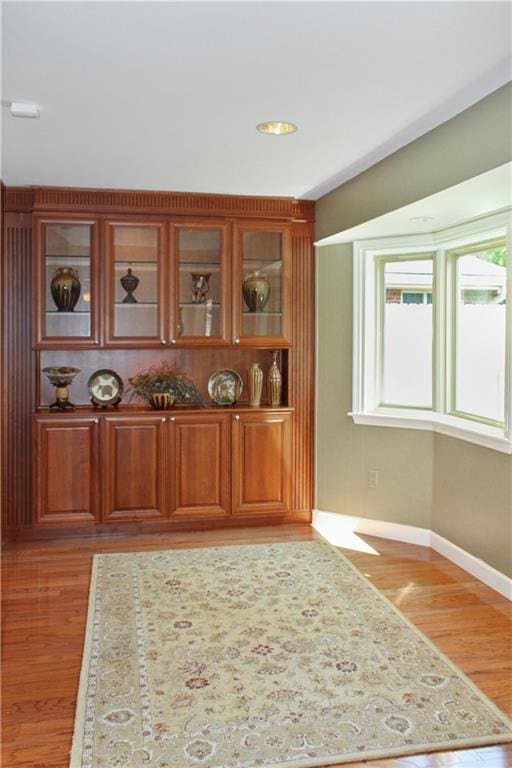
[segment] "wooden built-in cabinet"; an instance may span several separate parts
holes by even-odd
[[[38,522],[93,522],[114,523],[164,519],[198,521],[237,515],[288,514],[290,510],[291,411],[284,409],[251,411],[233,413],[205,411],[124,415],[101,415],[95,418],[57,414],[51,417],[36,414],[34,422],[38,455],[36,474]],[[97,503],[97,489],[102,488],[100,510]]]
[[[144,348],[203,347],[235,345],[250,347],[289,347],[291,342],[291,224],[244,221],[236,224],[216,219],[197,220],[191,219],[155,220],[141,217],[90,219],[36,217],[36,323],[35,346],[40,349],[81,348],[96,345],[109,348]],[[74,269],[81,284],[80,300],[72,311],[59,311],[52,297],[50,286],[57,269]],[[256,272],[265,276],[270,286],[269,299],[261,311],[251,311],[243,297],[243,281]],[[199,300],[194,286],[202,281],[206,286],[204,300]],[[127,291],[121,282],[128,277],[138,280],[135,288]]]
[[[310,520],[312,499],[313,310],[314,280],[313,237],[314,202],[290,199],[174,193],[32,187],[4,190],[3,245],[1,296],[8,334],[1,353],[4,372],[2,455],[1,459],[3,535],[38,537],[99,532],[179,529]],[[130,393],[129,379],[137,373],[162,362],[176,367],[195,382],[206,407],[174,406],[170,411],[156,411]],[[124,393],[121,405],[106,409],[97,408],[89,401],[88,382],[95,370],[112,369],[123,379]],[[215,370],[235,369],[247,386],[234,407],[219,407],[210,400],[207,383]],[[50,410],[56,394],[43,369],[64,366],[79,369],[68,391],[76,410]],[[247,372],[257,362],[265,374],[261,406],[252,408],[248,404]],[[275,350],[283,381],[281,406],[270,408],[267,377]],[[247,280],[268,286],[267,301],[252,302]],[[19,384],[15,396],[10,390],[13,380]]]

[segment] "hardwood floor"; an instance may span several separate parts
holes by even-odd
[[[128,551],[314,539],[320,536],[307,524],[276,527],[98,538],[67,539],[50,542],[9,542],[4,546],[2,562],[3,647],[2,712],[2,768],[67,768],[81,660],[92,555],[96,552]],[[379,554],[370,554],[343,547],[344,554],[493,700],[507,715],[512,716],[512,606],[507,600],[431,550],[372,537],[360,536]],[[510,768],[512,764],[512,745],[349,764],[351,768],[478,768]]]

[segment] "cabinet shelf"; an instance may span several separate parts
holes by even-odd
[[[192,271],[197,272],[204,271],[219,272],[221,268],[220,262],[211,263],[201,262],[185,262],[181,261],[179,264],[179,272],[188,272]]]
[[[138,301],[134,303],[130,303],[121,301],[115,301],[115,308],[119,307],[130,308],[140,307],[157,306],[158,302],[154,301],[155,302],[144,302]]]
[[[134,265],[134,264],[146,266],[151,266],[157,268],[159,263],[156,261],[130,259],[132,260],[120,260],[116,259],[113,263],[116,268],[118,265],[129,266]]]
[[[202,303],[188,302],[180,302],[179,305],[181,307],[188,307],[207,308],[207,306],[206,302]],[[213,302],[210,306],[213,308],[217,308],[221,306],[219,302]]]
[[[45,254],[45,259],[64,259],[68,260],[77,259],[90,260],[90,255],[70,254]]]
[[[268,266],[266,267],[282,267],[282,260],[276,260],[261,258],[244,258],[242,263],[258,263],[263,264]]]
[[[257,318],[260,317],[281,317],[283,312],[252,312],[243,310],[243,317],[248,316]]]
[[[49,315],[74,316],[79,315],[90,315],[90,310],[80,310],[66,311],[50,310],[46,310],[44,314]]]

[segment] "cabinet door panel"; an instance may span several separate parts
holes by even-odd
[[[131,520],[165,517],[167,472],[166,463],[166,420],[162,417],[142,417],[138,418],[105,418],[104,451],[104,520]]]
[[[235,344],[252,347],[285,347],[290,345],[291,230],[289,225],[259,222],[241,222],[234,226],[234,247],[233,290],[234,310],[233,319]]]
[[[106,320],[106,341],[108,346],[139,346],[150,347],[166,345],[169,341],[168,310],[164,276],[169,268],[166,256],[167,244],[167,226],[162,222],[110,221],[105,224],[107,305]]]
[[[290,509],[291,413],[279,414],[243,414],[233,419],[233,431],[232,500],[234,513],[285,512]]]
[[[60,522],[58,523],[96,521],[97,515],[98,428],[97,420],[89,419],[55,419],[36,419],[36,507],[35,522],[40,523]]]
[[[100,307],[98,281],[99,247],[98,222],[72,217],[68,219],[54,218],[50,215],[43,218],[36,217],[34,223],[35,248],[35,340],[37,348],[83,348],[99,344],[99,315]]]
[[[231,270],[229,227],[223,220],[210,219],[206,222],[178,221],[171,226],[172,262],[170,293],[171,297],[171,343],[189,346],[216,346],[229,345],[231,336],[230,331]]]
[[[171,439],[172,460],[174,468],[173,503],[173,514],[178,515],[205,515],[212,516],[229,514],[230,472],[229,449],[230,440],[229,431],[229,417],[222,415],[205,415],[199,416],[181,416],[173,417]]]

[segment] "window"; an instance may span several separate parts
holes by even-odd
[[[453,260],[454,282],[454,388],[452,399],[455,413],[503,425],[505,417],[505,388],[506,274],[506,250],[504,242],[498,242],[492,247],[478,246],[450,254]]]
[[[380,336],[381,352],[381,387],[380,404],[425,408],[432,408],[432,356],[433,324],[432,304],[427,302],[428,293],[432,297],[433,273],[433,259],[421,257],[414,259],[386,259],[382,262],[378,278],[380,295],[386,297],[380,309],[382,331]],[[398,292],[400,301],[393,299]]]
[[[352,416],[357,423],[429,429],[512,453],[512,401],[510,380],[512,372],[512,319],[506,291],[512,280],[507,271],[508,214],[500,213],[431,234],[354,243],[354,392]]]

